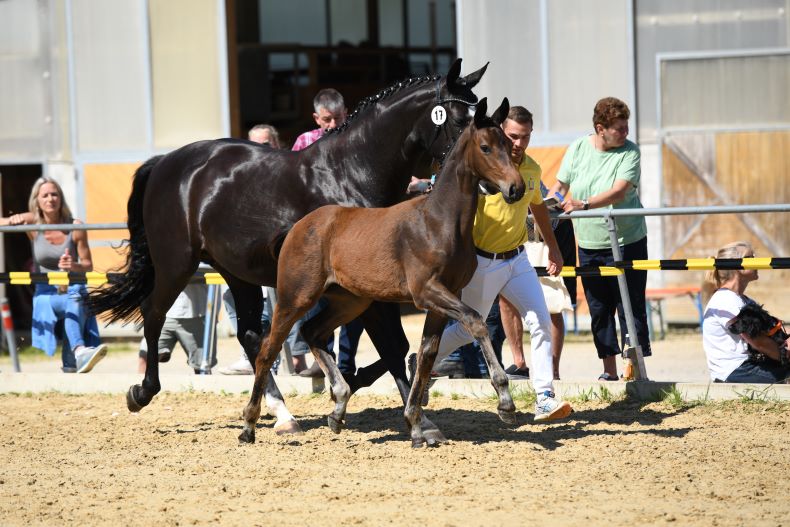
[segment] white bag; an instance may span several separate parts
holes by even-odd
[[[548,310],[550,314],[557,314],[563,311],[573,312],[573,310],[571,298],[562,278],[558,276],[556,277],[548,276],[539,278],[539,279]],[[546,267],[548,263],[548,248],[546,244],[542,242],[534,242],[530,241],[525,243],[528,258],[533,267]]]

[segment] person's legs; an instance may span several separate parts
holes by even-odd
[[[613,378],[617,378],[616,356],[620,354],[620,347],[617,339],[615,317],[616,307],[620,300],[619,291],[616,278],[612,277],[583,277],[582,282],[591,318],[591,327],[594,343],[599,358],[603,359],[604,372]],[[579,247],[579,260],[580,266],[611,266],[613,262],[611,250],[589,250]]]
[[[489,333],[490,338],[495,355],[500,365],[503,366],[502,359],[502,349],[506,336],[501,317],[500,305],[497,300],[492,305],[490,310],[486,319],[486,323]],[[481,348],[478,346],[479,357],[482,365],[485,365],[484,359]]]
[[[204,350],[203,344],[205,328],[204,318],[200,317],[192,317],[194,318],[174,319],[167,319],[172,320],[176,323],[175,333],[179,342],[184,349],[187,355],[189,365],[197,372],[202,370]],[[208,371],[216,365],[216,356],[214,352],[208,359]],[[216,350],[216,341],[213,346]]]
[[[53,311],[58,319],[63,321],[63,331],[68,340],[73,351],[85,345],[82,329],[85,319],[85,311],[82,302],[75,300],[71,294],[57,294],[50,296],[50,302]]]
[[[502,327],[511,351],[516,370],[526,371],[526,362],[523,351],[523,327],[522,318],[518,311],[504,296],[500,296],[498,302],[500,310]]]
[[[355,358],[359,341],[364,330],[364,325],[358,317],[340,328],[339,349],[337,357],[337,362],[339,370],[343,373],[352,374],[356,373],[356,369]]]
[[[559,367],[560,359],[564,343],[565,326],[563,314],[561,313],[550,313],[551,325],[551,344],[552,356],[553,376],[554,380],[560,380]]]
[[[747,359],[744,363],[731,373],[724,382],[731,383],[741,383],[772,384],[781,382],[790,377],[790,368],[784,367],[777,363],[768,361],[756,362],[751,359]]]
[[[648,356],[652,354],[650,346],[645,293],[647,281],[647,271],[627,270],[625,273],[637,336],[637,341],[641,347],[643,356]],[[647,237],[622,247],[623,259],[627,261],[648,259],[647,244]],[[627,332],[627,325],[621,301],[619,302],[617,308],[621,331],[621,341],[625,347],[625,336]]]
[[[178,322],[174,319],[166,318],[164,323],[158,340],[157,347],[158,354],[167,354],[172,356],[172,353],[178,340],[177,332],[178,328]]]
[[[530,374],[533,386],[537,393],[553,392],[553,374],[550,335],[551,321],[537,274],[527,258],[525,253],[511,259],[512,267],[512,275],[501,291],[501,295],[505,297],[516,308],[530,332],[531,340],[531,369]]]

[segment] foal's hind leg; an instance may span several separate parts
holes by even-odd
[[[483,353],[489,368],[492,384],[498,395],[498,413],[502,421],[512,425],[516,422],[515,413],[515,405],[509,391],[507,377],[495,356],[486,325],[484,319],[473,309],[465,304],[442,285],[432,280],[420,292],[420,304],[432,311],[454,319],[461,323],[473,337],[481,343]]]
[[[271,377],[270,369],[284,341],[293,325],[307,310],[306,308],[298,311],[283,311],[279,306],[275,308],[271,332],[263,341],[254,364],[255,374],[255,379],[250,399],[243,412],[244,422],[244,428],[239,438],[240,442],[254,443],[255,439],[255,426],[261,412],[261,400],[266,388],[268,400],[271,394]],[[275,384],[274,389],[279,393]]]
[[[232,293],[237,314],[237,337],[251,364],[255,369],[256,359],[262,344],[262,333],[261,318],[263,303],[261,287],[241,280],[215,264],[217,268],[225,279]],[[265,388],[265,398],[269,413],[277,418],[273,429],[278,435],[290,433],[297,434],[302,432],[300,426],[287,408],[282,395],[278,388],[273,375],[269,375]]]
[[[358,317],[370,304],[371,300],[358,297],[340,288],[333,288],[325,293],[325,297],[328,301],[328,306],[303,324],[302,333],[320,367],[325,374],[330,383],[330,395],[335,404],[334,410],[328,417],[328,425],[333,432],[338,433],[343,429],[348,400],[352,392],[333,359],[323,348],[335,328]]]

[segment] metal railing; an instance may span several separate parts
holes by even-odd
[[[760,205],[654,208],[640,209],[604,209],[580,211],[569,213],[552,213],[552,217],[564,220],[579,218],[606,218],[611,246],[616,266],[623,263],[619,245],[615,218],[629,216],[656,216],[757,213],[790,212],[790,204],[768,204]],[[618,281],[626,323],[629,342],[625,346],[635,350],[638,372],[638,379],[644,380],[648,379],[641,347],[636,339],[636,334],[633,311],[628,293],[626,277],[623,272],[614,273]],[[9,232],[22,232],[52,230],[106,230],[127,229],[126,223],[107,223],[103,224],[64,224],[0,226],[0,233]],[[208,364],[214,342],[213,336],[218,312],[219,291],[216,278],[210,282],[206,276],[205,281],[216,289],[210,292],[211,301],[207,307],[204,334],[204,364]],[[11,356],[19,372],[15,345]]]

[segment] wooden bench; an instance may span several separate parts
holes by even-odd
[[[666,331],[663,315],[663,301],[670,298],[687,296],[693,301],[698,312],[700,328],[702,327],[703,317],[703,309],[701,295],[701,288],[698,286],[680,286],[677,287],[646,289],[646,302],[648,325],[651,340],[656,340],[652,320],[652,314],[654,310],[658,314],[660,326],[660,336],[657,340],[664,340]]]

